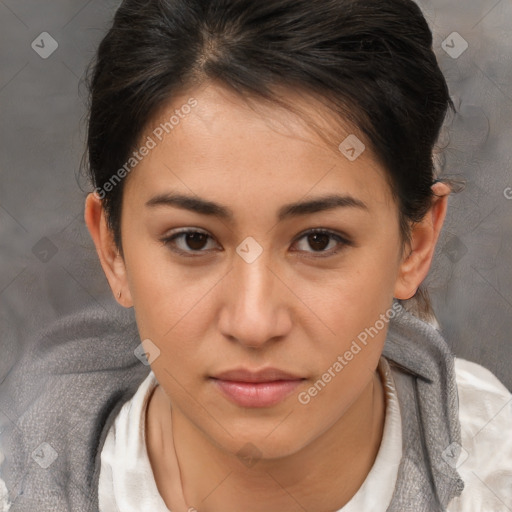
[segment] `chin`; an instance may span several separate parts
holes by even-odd
[[[302,449],[307,443],[307,439],[297,437],[297,430],[291,431],[283,428],[278,434],[279,426],[274,432],[269,435],[272,429],[263,431],[259,428],[252,432],[245,428],[243,431],[231,430],[232,436],[226,438],[213,440],[215,444],[224,451],[239,458],[245,465],[249,466],[257,460],[267,460],[280,459],[294,455]]]

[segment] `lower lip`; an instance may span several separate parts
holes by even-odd
[[[213,380],[217,386],[225,396],[238,405],[242,407],[267,407],[275,405],[282,401],[289,395],[299,386],[303,379],[293,380],[285,380],[255,383],[256,382],[239,382],[214,379]]]

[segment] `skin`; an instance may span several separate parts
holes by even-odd
[[[356,493],[373,465],[381,440],[385,414],[385,396],[377,368],[386,337],[388,323],[306,406],[298,402],[297,395],[311,387],[350,346],[353,340],[391,307],[393,298],[410,299],[427,274],[446,212],[449,189],[441,182],[434,186],[438,196],[423,221],[413,226],[411,243],[402,250],[397,213],[385,175],[369,147],[353,162],[322,140],[290,112],[273,107],[254,112],[241,98],[215,84],[187,91],[164,107],[146,129],[141,140],[192,96],[199,103],[135,168],[126,179],[121,217],[124,258],[117,251],[99,199],[93,193],[86,198],[85,219],[110,286],[122,307],[134,307],[141,340],[150,339],[161,353],[150,365],[159,383],[152,395],[147,409],[147,447],[157,486],[168,508],[174,511],[194,507],[201,512],[338,510]],[[303,383],[281,403],[267,408],[242,408],[226,399],[207,377],[238,367],[257,369],[271,366],[305,377]],[[155,195],[171,191],[200,197],[232,209],[233,221],[169,206],[148,207],[144,204]],[[365,203],[366,208],[340,207],[276,221],[277,211],[285,204],[334,193],[351,196]],[[196,228],[211,236],[202,244],[188,244],[183,236],[174,245],[197,256],[178,255],[160,241],[178,228]],[[317,247],[302,233],[313,228],[324,228],[352,241],[344,246],[333,236]],[[250,235],[264,250],[256,260],[248,264],[235,250]],[[258,451],[254,466],[247,467],[236,453],[248,443]],[[352,131],[338,134],[340,143]],[[182,501],[178,475],[183,489]]]

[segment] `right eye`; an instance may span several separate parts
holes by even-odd
[[[195,229],[185,228],[166,237],[160,240],[165,246],[169,246],[170,250],[186,257],[195,257],[200,255],[200,253],[206,253],[211,251],[209,250],[204,250],[204,246],[207,245],[208,239],[213,240],[213,238],[205,232]]]

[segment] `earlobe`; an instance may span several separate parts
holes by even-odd
[[[84,219],[94,243],[102,267],[111,289],[117,301],[124,307],[130,307],[133,305],[127,279],[125,263],[115,244],[113,234],[107,225],[105,213],[101,200],[94,193],[90,193],[87,197],[85,203]]]
[[[432,206],[421,221],[413,225],[411,229],[411,240],[409,248],[405,253],[399,268],[397,279],[395,284],[394,297],[403,300],[411,298],[416,292],[420,285],[427,275],[430,268],[437,241],[445,219],[450,189],[446,184],[439,182],[431,187],[435,195],[432,202]]]

